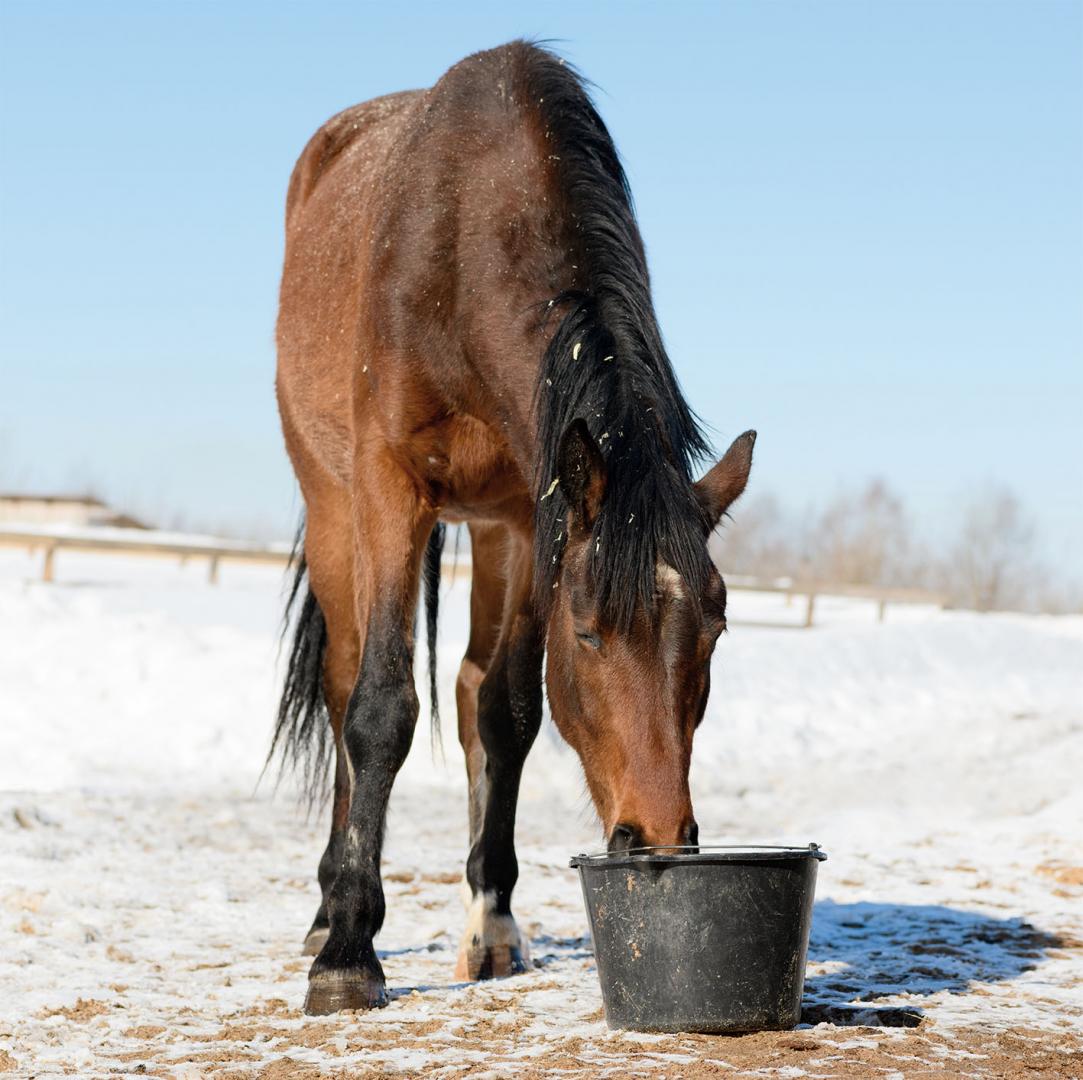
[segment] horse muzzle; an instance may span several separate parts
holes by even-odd
[[[652,832],[632,823],[624,822],[618,823],[611,832],[607,844],[607,851],[611,854],[618,854],[641,848],[650,847],[678,849],[685,851],[698,848],[698,825],[694,819],[686,822],[676,831],[676,835],[652,835]]]

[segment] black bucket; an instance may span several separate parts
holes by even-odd
[[[570,865],[580,871],[608,1026],[656,1032],[730,1033],[792,1029],[799,1021],[817,866],[827,856],[814,844],[806,848],[701,847],[682,852],[679,848],[643,848],[624,853],[574,856]]]

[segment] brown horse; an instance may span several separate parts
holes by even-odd
[[[517,875],[513,828],[521,771],[542,717],[542,665],[553,720],[579,756],[611,849],[697,843],[688,779],[693,733],[705,710],[712,648],[725,625],[726,590],[706,551],[709,534],[747,482],[755,435],[748,431],[697,484],[690,468],[708,449],[677,384],[655,320],[644,252],[618,154],[579,77],[560,58],[519,41],[463,60],[428,90],[395,94],[346,110],[321,127],[302,154],[290,181],[279,317],[277,391],[285,438],[307,508],[300,575],[309,575],[274,742],[315,781],[335,748],[332,832],[318,872],[324,899],[305,945],[314,953],[305,1011],[317,1014],[384,1003],[384,975],[372,943],[385,914],[380,865],[387,801],[417,724],[412,638],[421,577],[428,576],[431,643],[444,521],[468,522],[473,562],[470,638],[457,683],[458,720],[470,791],[469,917],[458,959],[457,976],[474,980],[522,971],[528,952],[509,907]]]

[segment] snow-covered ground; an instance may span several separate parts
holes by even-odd
[[[717,649],[710,710],[697,738],[692,784],[703,842],[820,843],[831,855],[820,871],[802,1029],[729,1039],[608,1032],[570,855],[601,842],[575,757],[547,726],[527,767],[520,815],[518,917],[531,936],[535,970],[518,978],[474,986],[454,983],[454,956],[464,919],[457,888],[466,846],[464,771],[455,738],[453,683],[466,634],[467,581],[446,582],[440,638],[444,749],[434,755],[422,728],[394,792],[386,850],[387,924],[378,941],[394,999],[384,1011],[311,1020],[301,1015],[307,965],[298,948],[318,901],[314,871],[324,841],[324,820],[305,821],[288,788],[258,783],[275,705],[283,575],[276,569],[224,564],[219,586],[207,585],[205,565],[63,552],[54,586],[38,583],[40,556],[0,549],[0,1074],[303,1077],[322,1075],[653,1076],[1079,1075],[1083,1007],[1083,618],[984,616],[894,606],[881,626],[870,603],[821,600],[815,630],[798,629],[804,611],[778,597],[732,592],[730,632]]]

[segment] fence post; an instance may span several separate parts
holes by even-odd
[[[887,604],[887,600],[885,597],[881,597],[878,604],[878,623],[884,623],[885,619]]]
[[[209,564],[209,575],[208,579],[210,584],[215,585],[218,583],[219,562],[219,557],[215,555],[210,557]]]
[[[55,566],[55,555],[57,544],[50,544],[46,546],[43,567],[43,573],[42,578],[43,582],[50,583],[54,582]]]
[[[813,627],[814,621],[814,612],[816,593],[810,590],[807,595],[806,615],[804,624],[805,628],[809,628]]]

